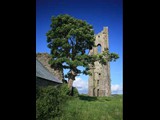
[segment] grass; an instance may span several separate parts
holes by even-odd
[[[77,98],[73,98],[66,103],[63,107],[63,112],[61,116],[57,118],[54,119],[56,120],[122,120],[123,117],[122,98],[124,96],[120,95],[116,95],[108,97],[90,97],[85,95],[81,95]]]

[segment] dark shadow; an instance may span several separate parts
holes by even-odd
[[[79,95],[79,99],[81,100],[92,101],[96,101],[97,99],[98,98],[93,96],[92,98],[91,96]]]
[[[111,101],[111,99],[105,99],[105,101]]]
[[[99,97],[98,100],[100,102],[108,102],[112,100],[109,98],[103,97]]]

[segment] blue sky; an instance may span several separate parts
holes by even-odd
[[[107,26],[109,30],[109,46],[110,52],[114,52],[118,54],[119,54],[120,58],[115,62],[111,62],[110,65],[111,73],[111,77],[112,93],[120,93],[121,95],[121,90],[123,86],[123,11],[122,0],[36,0],[36,53],[41,52],[45,52],[50,53],[50,51],[47,47],[46,37],[46,33],[50,28],[51,20],[51,16],[56,16],[60,14],[68,14],[74,17],[79,19],[86,20],[89,24],[93,25],[94,30],[95,34],[96,34],[102,31],[104,26]],[[76,78],[75,86],[79,88],[78,89],[80,93],[87,93],[88,76],[82,75],[81,75]],[[83,87],[81,85],[82,83]],[[86,87],[83,86],[86,85]]]

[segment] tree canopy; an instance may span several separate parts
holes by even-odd
[[[94,32],[93,29],[92,25],[88,24],[87,22],[83,20],[77,19],[69,15],[65,14],[66,15],[58,15],[57,17],[53,16],[51,19],[51,26],[50,24],[51,29],[46,33],[47,37],[48,48],[50,48],[51,52],[52,58],[50,61],[51,66],[55,68],[60,70],[65,69],[69,69],[69,71],[65,76],[67,79],[72,81],[70,85],[70,88],[74,79],[75,81],[75,77],[81,73],[86,74],[90,74],[89,71],[89,65],[92,64],[94,65],[94,61],[98,61],[102,64],[106,64],[107,61],[114,61],[118,58],[119,58],[118,54],[113,53],[109,53],[109,50],[107,49],[101,54],[94,55],[90,55],[88,54],[90,49],[94,47],[96,47],[94,42],[95,42]],[[82,66],[86,69],[83,71],[77,68],[78,66]]]

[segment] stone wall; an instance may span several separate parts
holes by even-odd
[[[88,95],[93,96],[109,96],[111,94],[110,75],[110,67],[108,62],[107,65],[102,65],[98,62],[95,62],[93,68],[90,70],[92,74],[93,75],[89,77],[88,86]],[[106,27],[104,27],[103,31],[102,31],[96,35],[95,36],[95,43],[98,47],[99,44],[101,47],[101,53],[105,48],[109,48],[108,37],[108,28]],[[91,49],[89,54],[97,54],[98,52],[98,51],[97,47],[95,47]]]
[[[46,69],[47,69],[52,73],[53,73],[54,76],[58,78],[58,79],[62,81],[63,75],[62,77],[62,72],[57,70],[55,70],[52,68],[51,68],[49,63],[48,63],[51,58],[51,56],[47,53],[37,53],[36,55],[36,59],[40,61]]]

